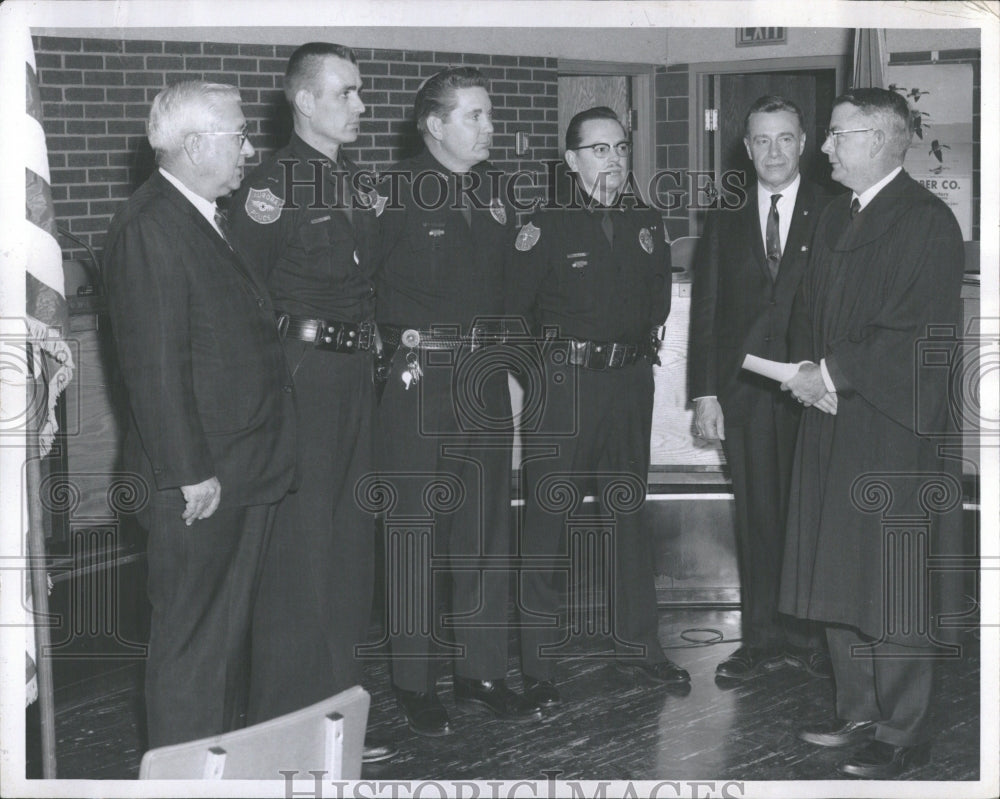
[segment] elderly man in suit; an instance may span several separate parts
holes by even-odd
[[[800,732],[801,738],[820,747],[865,744],[839,767],[843,773],[869,779],[893,778],[927,762],[930,742],[926,724],[932,701],[934,647],[945,633],[933,621],[962,600],[956,585],[932,579],[917,557],[900,557],[900,551],[953,556],[961,552],[962,495],[958,461],[941,453],[940,437],[954,432],[949,406],[949,368],[925,368],[940,363],[940,348],[956,338],[962,318],[963,235],[949,208],[901,168],[912,138],[911,116],[906,101],[893,91],[860,88],[836,98],[823,151],[833,166],[832,177],[851,190],[826,208],[817,224],[815,243],[789,325],[792,361],[808,360],[784,386],[805,406],[793,469],[780,609],[825,624],[836,687],[836,723]],[[934,344],[938,360],[921,358],[922,340]],[[904,520],[888,525],[884,516]]]
[[[826,199],[815,185],[801,177],[798,165],[806,140],[801,110],[790,100],[774,95],[758,98],[746,113],[744,144],[756,170],[756,184],[749,187],[748,202],[739,210],[710,213],[695,263],[689,355],[689,392],[695,406],[695,433],[708,441],[722,440],[733,483],[741,596],[742,645],[717,666],[717,676],[724,681],[750,679],[788,663],[808,670],[814,676],[830,677],[830,662],[821,646],[822,638],[806,623],[778,616],[777,605],[791,464],[800,409],[773,382],[740,369],[746,353],[774,360],[787,361],[786,333],[792,304],[807,259],[815,224]]]
[[[228,243],[215,200],[239,187],[245,159],[253,154],[236,87],[191,81],[173,85],[156,95],[147,131],[159,167],[114,218],[107,237],[104,266],[114,336],[132,415],[125,446],[125,465],[146,480],[150,496],[143,520],[148,528],[148,586],[152,615],[146,678],[148,744],[156,747],[225,732],[244,724],[251,613],[260,562],[275,505],[294,481],[294,410],[292,385],[278,338],[269,296]]]

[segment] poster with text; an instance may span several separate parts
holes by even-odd
[[[929,64],[909,66],[890,66],[887,71],[888,88],[905,96],[911,107],[915,128],[912,144],[905,157],[905,167],[912,177],[937,195],[949,206],[956,217],[966,241],[973,239],[973,69],[971,64]]]

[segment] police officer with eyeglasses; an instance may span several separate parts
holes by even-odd
[[[522,662],[527,696],[545,707],[560,703],[556,665],[569,636],[566,617],[577,591],[586,596],[586,579],[596,576],[608,591],[608,622],[611,632],[604,645],[613,648],[617,668],[634,679],[654,684],[688,685],[689,674],[667,658],[659,641],[651,542],[640,522],[648,472],[654,385],[652,368],[659,344],[658,330],[670,312],[671,264],[660,215],[623,190],[629,183],[629,143],[623,126],[609,107],[595,107],[575,115],[567,128],[565,160],[580,191],[567,205],[540,210],[518,233],[508,277],[507,313],[522,317],[539,341],[538,372],[527,375],[525,407],[540,407],[537,426],[524,413],[521,431],[524,510],[518,529],[519,553],[522,557],[520,609]],[[578,520],[596,515],[611,537],[591,548],[584,542]],[[588,494],[599,498],[600,512],[583,503]],[[529,399],[532,385],[542,387],[537,404]]]

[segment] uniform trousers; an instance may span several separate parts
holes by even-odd
[[[599,371],[556,365],[546,359],[544,409],[538,429],[521,431],[524,512],[519,534],[519,551],[525,558],[520,580],[521,657],[523,674],[542,680],[552,679],[562,643],[570,638],[566,614],[582,612],[570,606],[576,601],[586,601],[592,590],[585,582],[597,579],[609,594],[611,634],[616,657],[654,664],[667,659],[659,641],[651,539],[640,518],[647,485],[654,380],[650,363],[646,358],[621,369]],[[610,540],[584,542],[588,530],[608,530]],[[532,568],[532,561],[542,565],[546,559],[558,558],[563,564],[555,569]],[[582,502],[592,492],[600,502],[600,517],[594,506]]]
[[[892,637],[877,643],[854,628],[840,625],[829,625],[826,632],[836,687],[836,710],[838,718],[851,721],[876,720],[875,739],[897,746],[909,746],[921,743],[932,697],[934,650],[919,635]]]
[[[374,406],[371,357],[365,353],[347,354],[322,351],[303,341],[285,340],[285,351],[296,389],[298,489],[287,495],[278,506],[254,615],[250,719],[253,724],[312,704],[362,682],[362,663],[354,650],[366,642],[372,607],[375,530],[374,516],[355,499],[357,482],[374,471],[372,425]]]
[[[787,646],[815,649],[822,645],[822,629],[813,623],[783,615],[777,612],[785,537],[789,488],[797,428],[797,416],[783,406],[786,399],[778,395],[762,395],[753,405],[746,417],[733,424],[726,419],[723,445],[732,480],[735,510],[735,526],[740,584],[742,641],[749,646],[779,650]]]
[[[401,378],[407,367],[404,347],[396,352],[377,415],[376,448],[379,474],[392,498],[384,512],[386,567],[386,626],[391,644],[392,678],[397,688],[429,693],[446,662],[452,658],[456,675],[477,680],[503,679],[507,670],[508,648],[507,608],[511,576],[510,503],[512,423],[507,375],[499,348],[489,347],[469,353],[466,349],[419,351],[422,377],[407,389]]]
[[[252,609],[259,579],[261,562],[274,512],[274,505],[220,508],[211,516],[187,526],[181,517],[186,505],[179,489],[156,492],[149,507],[148,566],[148,593],[152,608],[150,636],[145,678],[148,746],[154,748],[219,734],[244,726],[246,719]]]

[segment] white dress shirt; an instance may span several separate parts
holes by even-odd
[[[217,209],[217,204],[202,197],[189,189],[177,178],[161,167],[159,167],[160,174],[179,190],[195,207],[207,220],[225,242],[225,237],[219,228],[215,220]]]
[[[757,187],[758,209],[761,237],[766,251],[766,227],[771,205],[771,195],[780,194],[780,198],[777,202],[777,208],[779,219],[779,234],[782,253],[784,252],[791,223],[797,194],[801,181],[801,175],[797,174],[791,184],[776,193],[758,182]]]

